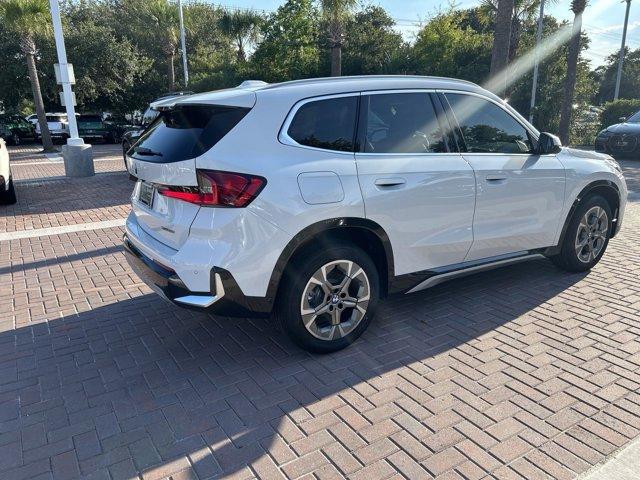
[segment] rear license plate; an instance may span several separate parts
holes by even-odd
[[[151,185],[143,182],[140,186],[140,189],[138,199],[140,202],[150,208],[152,208],[155,188]]]

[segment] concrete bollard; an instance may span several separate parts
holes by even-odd
[[[66,145],[62,146],[62,155],[64,160],[65,174],[68,177],[86,177],[93,176],[95,172],[92,151],[92,146],[88,144],[83,144],[81,145]]]

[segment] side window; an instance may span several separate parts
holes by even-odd
[[[288,129],[287,133],[293,140],[302,145],[331,150],[350,152],[354,151],[354,139],[358,96],[348,96],[333,98],[323,99],[306,103],[298,109]]]
[[[363,96],[363,110],[366,114],[364,149],[365,153],[438,153],[447,151],[444,135],[439,123],[430,95],[426,93],[401,93],[379,94]]]
[[[446,96],[462,131],[468,152],[483,153],[528,153],[532,151],[532,146],[526,129],[507,112],[495,104],[482,98],[470,95],[446,93]]]

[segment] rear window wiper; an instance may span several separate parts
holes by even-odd
[[[137,153],[141,155],[156,156],[162,156],[164,155],[160,152],[155,151],[145,147],[135,147],[134,149],[134,153]]]

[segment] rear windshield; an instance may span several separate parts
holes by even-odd
[[[79,122],[91,122],[93,123],[102,121],[101,116],[97,115],[81,115],[77,118]]]
[[[149,162],[166,163],[181,161],[194,158],[209,150],[240,122],[250,109],[237,107],[191,105],[177,107],[167,111],[163,111],[136,143],[131,153],[136,157]]]

